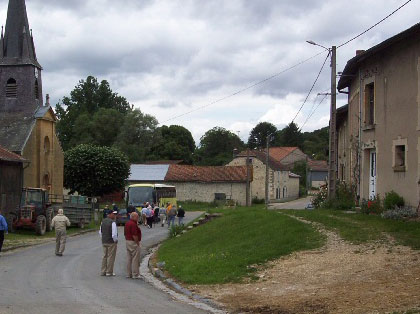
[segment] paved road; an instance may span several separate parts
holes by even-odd
[[[274,203],[269,205],[269,209],[276,209],[274,210],[283,209],[305,209],[305,207],[311,202],[311,198],[313,197],[305,197],[307,198],[303,198],[288,202],[282,203]]]
[[[125,313],[205,313],[193,307],[173,300],[168,295],[153,288],[142,280],[125,279],[125,272],[126,252],[122,226],[119,230],[120,240],[118,245],[115,269],[116,277],[105,277],[99,276],[102,251],[99,236],[96,232],[68,239],[66,250],[63,257],[54,256],[54,243],[47,244],[3,255],[0,259],[0,313],[62,314]],[[167,236],[167,228],[158,226],[152,229],[142,228],[143,238],[142,257],[146,254],[146,248],[156,244]],[[195,219],[200,213],[188,213],[185,221]]]

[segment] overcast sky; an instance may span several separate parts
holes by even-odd
[[[26,0],[28,16],[34,36],[38,59],[43,67],[43,93],[49,93],[54,104],[69,93],[80,80],[90,75],[109,81],[113,90],[127,98],[129,102],[146,113],[153,114],[161,123],[183,125],[191,131],[196,141],[208,130],[215,126],[222,126],[238,134],[246,141],[250,130],[259,122],[268,121],[281,128],[291,121],[302,104],[326,56],[322,55],[257,87],[188,115],[169,121],[173,117],[204,106],[264,79],[322,51],[319,47],[309,45],[304,41],[313,40],[325,46],[338,45],[372,25],[403,4],[405,0],[217,0]],[[367,49],[419,22],[420,0],[414,0],[396,14],[362,37],[337,51],[337,68],[340,72],[357,49]],[[311,111],[322,99],[315,94],[327,91],[330,85],[329,61],[312,96],[296,119],[297,125],[302,126]],[[304,127],[303,131],[311,131],[328,125],[329,103],[327,98]],[[8,0],[0,0],[0,22],[5,25]],[[339,106],[345,104],[346,98],[340,95],[338,102]]]

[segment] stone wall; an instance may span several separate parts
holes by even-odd
[[[246,205],[246,183],[216,183],[184,182],[165,182],[165,184],[174,185],[177,191],[177,197],[178,201],[187,201],[212,202],[215,200],[215,193],[222,193],[226,194],[226,198],[234,201],[241,205]]]

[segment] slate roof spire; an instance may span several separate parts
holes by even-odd
[[[33,39],[29,25],[26,8],[25,0],[9,0],[8,12],[4,36],[1,38],[0,49],[1,47],[0,56],[0,65],[33,65],[41,69],[41,65],[37,61]]]

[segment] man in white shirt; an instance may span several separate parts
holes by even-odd
[[[102,222],[99,232],[102,240],[103,250],[103,255],[101,273],[102,276],[115,276],[113,269],[116,255],[118,239],[118,231],[115,219],[118,212],[113,210]]]

